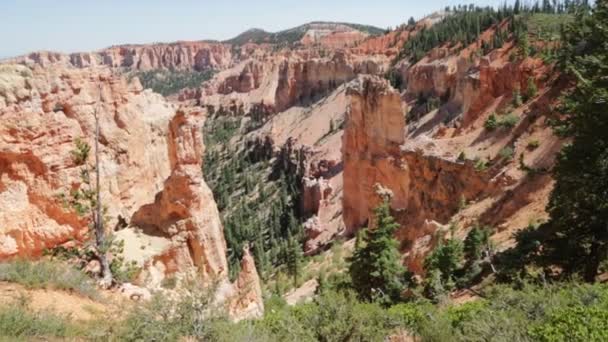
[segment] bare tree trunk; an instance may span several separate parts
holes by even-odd
[[[96,208],[94,224],[97,250],[102,272],[102,278],[100,283],[102,287],[107,288],[112,285],[113,277],[107,257],[107,248],[105,239],[105,235],[103,223],[103,218],[100,189],[100,173],[99,150],[98,143],[99,145],[99,120],[96,106],[95,113],[95,160],[96,186]],[[99,101],[101,102],[102,98],[101,93],[101,84],[99,90],[100,94]]]

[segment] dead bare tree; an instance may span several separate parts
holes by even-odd
[[[101,196],[100,179],[99,139],[100,131],[99,125],[98,108],[103,101],[102,94],[102,85],[100,82],[99,89],[99,101],[95,107],[94,113],[95,121],[95,152],[96,194],[94,221],[95,238],[99,261],[101,266],[102,276],[100,283],[102,287],[107,288],[111,286],[113,281],[112,273],[107,256],[107,251],[109,247],[105,235]]]

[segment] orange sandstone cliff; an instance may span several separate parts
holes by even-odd
[[[100,164],[102,201],[107,210],[107,228],[116,239],[124,241],[124,259],[137,263],[142,269],[139,278],[143,285],[156,288],[165,277],[198,274],[206,282],[227,282],[226,247],[219,215],[211,192],[204,181],[201,170],[203,147],[201,132],[203,118],[200,112],[179,110],[160,96],[142,88],[136,78],[130,83],[107,68],[35,67],[6,64],[0,66],[0,211],[0,260],[15,256],[37,257],[44,251],[73,240],[82,241],[88,228],[76,213],[64,206],[57,195],[68,192],[80,183],[80,169],[75,166],[71,155],[76,139],[81,138],[92,144],[95,112],[100,120]],[[240,318],[261,315],[263,309],[258,276],[250,261],[244,260],[246,267],[231,292],[248,297],[247,301],[228,300],[235,317]]]

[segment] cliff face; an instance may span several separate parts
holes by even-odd
[[[409,180],[406,166],[400,158],[399,146],[404,142],[405,130],[404,114],[399,94],[378,78],[362,77],[351,84],[347,91],[351,102],[345,118],[345,127],[342,144],[342,151],[344,167],[344,181],[343,216],[345,225],[348,232],[352,233],[367,222],[370,217],[371,210],[379,203],[380,199],[375,193],[376,184],[387,186],[394,185],[391,189],[399,195],[394,197],[394,202],[400,207],[404,207],[409,187]]]
[[[158,287],[164,278],[198,274],[207,283],[218,281],[227,283],[226,245],[218,212],[213,196],[203,179],[201,164],[204,149],[202,135],[203,115],[199,112],[178,110],[159,95],[142,90],[138,82],[130,83],[105,68],[95,69],[28,68],[20,65],[1,65],[0,70],[0,190],[0,260],[15,256],[32,257],[71,240],[83,240],[87,230],[86,223],[72,210],[64,206],[57,195],[67,193],[81,183],[80,168],[75,166],[71,154],[78,137],[93,145],[94,114],[98,114],[100,125],[100,162],[102,202],[107,209],[107,229],[116,239],[124,242],[123,256],[127,262],[134,261],[143,269],[138,278],[149,287]],[[250,291],[251,286],[259,288],[259,279],[251,260],[244,260],[243,272],[238,282],[230,286],[234,294],[247,295],[246,303],[233,304],[231,313],[239,317],[258,315],[263,311],[260,291]]]
[[[389,59],[384,56],[374,57],[353,55],[340,52],[333,53],[327,57],[319,57],[313,53],[301,52],[291,52],[283,55],[279,54],[274,56],[258,55],[220,73],[212,80],[204,85],[200,100],[203,104],[212,106],[216,108],[228,108],[235,105],[243,107],[246,113],[256,107],[263,107],[266,111],[274,113],[282,112],[295,105],[307,106],[323,98],[339,86],[354,79],[360,73],[380,74],[388,68]]]
[[[179,110],[168,125],[168,161],[172,172],[164,182],[163,190],[157,193],[153,203],[144,205],[133,214],[131,225],[140,229],[147,235],[161,236],[168,240],[167,247],[160,255],[144,261],[144,266],[155,268],[158,274],[184,273],[195,267],[204,279],[212,280],[225,277],[227,273],[226,248],[218,211],[212,193],[204,181],[201,169],[201,163],[203,152],[201,128],[202,128],[202,116],[200,112],[185,113]],[[126,238],[126,249],[136,248],[137,242]],[[151,272],[152,278],[155,273]]]
[[[62,193],[66,194],[80,182],[79,169],[73,165],[70,152],[75,148],[75,140],[81,137],[91,145],[94,128],[94,111],[98,111],[100,120],[102,199],[107,205],[109,219],[108,226],[113,228],[122,220],[129,220],[132,214],[162,187],[162,180],[168,176],[170,171],[167,154],[167,143],[164,136],[167,131],[167,122],[176,110],[158,95],[142,90],[138,83],[130,84],[106,70],[87,70],[37,69],[31,70],[22,66],[2,65],[2,77],[5,88],[13,88],[1,96],[5,107],[0,109],[0,185],[3,209],[0,213],[2,226],[0,258],[16,255],[38,255],[45,249],[79,236],[85,230],[77,215],[63,208],[56,196]],[[101,83],[101,103],[99,89]]]
[[[437,232],[443,229],[461,209],[461,202],[478,201],[496,194],[499,187],[506,184],[505,176],[499,175],[493,178],[488,173],[476,171],[472,161],[459,161],[442,152],[439,144],[428,138],[407,138],[403,107],[399,95],[384,80],[370,77],[362,77],[350,84],[348,91],[351,104],[346,116],[346,123],[343,138],[344,183],[343,216],[347,232],[353,232],[365,225],[374,227],[372,209],[379,205],[384,194],[390,194],[390,204],[393,214],[401,226],[396,235],[402,243],[403,251],[408,255],[408,265],[412,271],[422,272],[421,262],[424,255],[436,242]]]
[[[133,70],[170,69],[183,70],[193,70],[222,69],[228,67],[232,62],[232,49],[230,45],[218,43],[198,42],[177,42],[168,44],[126,45],[112,47],[95,52],[64,54],[49,52],[37,52],[13,59],[12,62],[21,64],[47,66],[58,63],[79,68],[84,68],[92,66],[108,66],[114,68],[126,68]]]

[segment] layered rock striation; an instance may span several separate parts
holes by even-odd
[[[247,299],[238,301],[232,296],[225,298],[235,318],[259,316],[263,310],[259,280],[252,258],[243,260],[243,271],[235,284],[229,284],[223,229],[212,193],[203,179],[202,168],[203,143],[202,134],[203,116],[200,111],[180,110],[149,90],[143,90],[136,79],[130,82],[106,68],[43,68],[37,65],[31,69],[22,65],[0,65],[0,247],[0,260],[12,257],[37,257],[47,250],[71,241],[82,242],[88,239],[86,221],[60,199],[60,194],[67,194],[82,183],[81,168],[74,163],[72,155],[77,138],[93,145],[95,116],[99,117],[101,197],[107,216],[106,228],[115,239],[125,243],[122,255],[127,262],[135,262],[142,270],[138,279],[148,287],[158,288],[166,277],[182,278],[191,275],[201,277],[206,284],[223,283],[231,289],[229,293]]]
[[[421,272],[421,258],[425,249],[435,241],[438,226],[447,224],[458,211],[459,199],[478,199],[491,193],[495,187],[496,180],[492,181],[487,174],[475,170],[471,162],[459,162],[431,152],[433,141],[407,141],[404,109],[398,92],[392,89],[385,80],[374,77],[364,76],[351,83],[347,92],[352,102],[346,116],[342,148],[344,167],[343,216],[347,231],[351,234],[364,225],[374,228],[373,211],[388,194],[392,211],[400,226],[397,236],[402,242],[403,252],[409,253],[408,264],[413,271]]]
[[[228,44],[205,42],[182,42],[139,45],[125,45],[115,46],[94,52],[64,54],[44,51],[32,53],[10,60],[14,63],[29,65],[39,65],[44,67],[56,64],[81,68],[85,68],[93,66],[106,66],[114,68],[126,68],[130,70],[140,70],[144,71],[156,69],[189,70],[200,71],[210,69],[224,69],[231,65],[233,60],[232,47]]]

